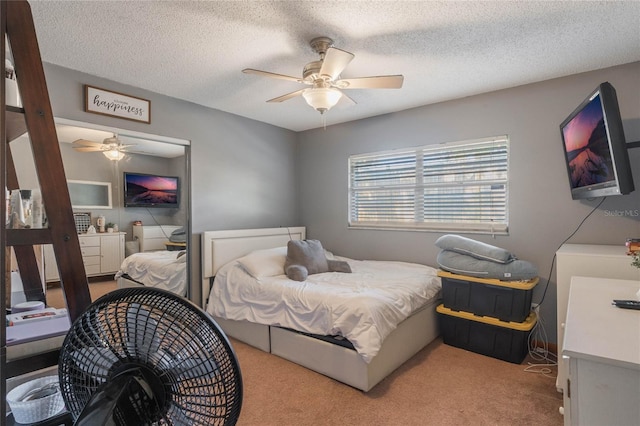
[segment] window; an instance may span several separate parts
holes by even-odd
[[[350,156],[349,161],[349,226],[363,228],[414,229],[506,234],[508,230],[508,156],[509,142],[506,136],[477,140],[425,146],[391,151]]]

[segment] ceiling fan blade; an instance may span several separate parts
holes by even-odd
[[[322,76],[330,76],[331,80],[335,80],[351,61],[354,57],[353,54],[337,48],[331,47],[327,51],[323,60],[323,63],[320,69],[319,74]]]
[[[300,90],[283,95],[269,100],[266,102],[282,102],[302,94],[306,89],[302,89]]]
[[[98,147],[102,146],[102,143],[87,140],[81,139],[79,139],[72,142],[72,144],[76,146],[83,146]]]
[[[99,147],[93,147],[83,146],[79,146],[77,147],[73,147],[74,149],[75,150],[79,152],[97,152],[104,151]]]
[[[341,89],[396,89],[402,87],[404,78],[402,75],[388,75],[386,76],[377,76],[346,79],[342,79],[336,82],[335,86]]]
[[[300,83],[304,83],[304,81],[300,78],[295,77],[281,74],[273,73],[259,70],[251,69],[247,68],[242,70],[242,72],[248,74],[252,74],[285,80],[292,81]]]

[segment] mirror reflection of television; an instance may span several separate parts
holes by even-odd
[[[615,89],[610,83],[604,82],[581,103],[560,125],[572,198],[579,199],[628,194],[634,190],[634,186],[629,158]]]
[[[158,175],[124,172],[124,207],[179,208],[180,188],[180,184],[178,176],[162,176]]]

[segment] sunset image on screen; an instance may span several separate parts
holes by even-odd
[[[126,203],[136,205],[177,205],[178,179],[174,177],[168,177],[145,175],[138,175],[130,174],[126,176],[126,194],[127,196]]]
[[[562,129],[572,188],[582,187],[609,181],[614,178],[613,171],[600,95],[598,94]]]

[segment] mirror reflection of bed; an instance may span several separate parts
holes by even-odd
[[[137,287],[154,287],[169,291],[182,296],[187,295],[187,276],[186,235],[184,227],[177,225],[133,225],[133,240],[137,245],[134,252],[127,256],[115,276],[118,288]]]
[[[440,300],[440,279],[435,268],[403,262],[355,260],[338,256],[326,250],[322,253],[326,258],[349,263],[351,272],[324,272],[310,275],[303,281],[290,280],[284,272],[287,255],[291,258],[288,243],[292,240],[305,240],[307,230],[303,227],[203,232],[202,249],[203,300],[208,301],[206,308],[227,335],[262,350],[281,357],[366,392],[436,338],[439,334],[435,309]]]

